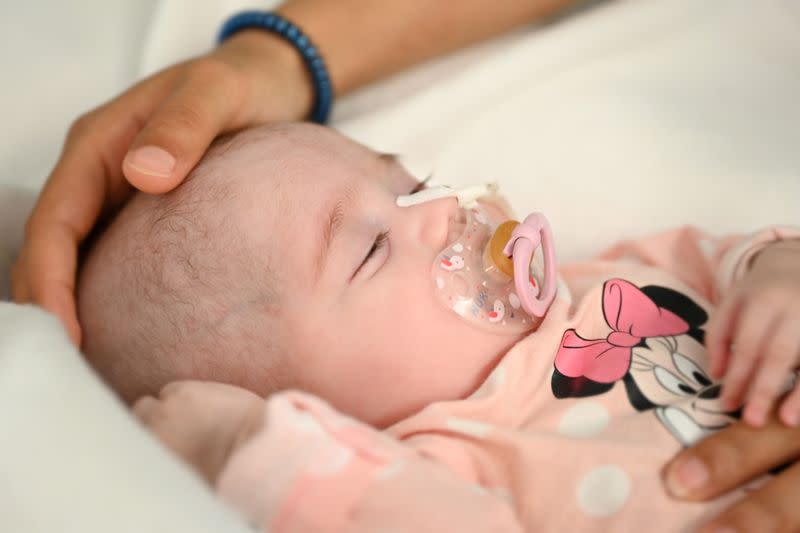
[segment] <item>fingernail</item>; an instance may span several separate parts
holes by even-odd
[[[670,494],[676,497],[684,497],[701,488],[705,485],[709,478],[709,474],[707,469],[701,461],[695,458],[690,458],[674,466],[669,471],[665,481],[666,487]]]
[[[172,155],[163,149],[155,146],[143,146],[127,154],[125,158],[126,163],[142,173],[154,176],[165,177],[169,177],[174,169],[176,161]]]

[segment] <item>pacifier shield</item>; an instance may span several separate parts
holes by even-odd
[[[513,264],[501,251],[517,223],[513,221],[504,221],[498,225],[480,205],[467,209],[461,209],[453,225],[462,231],[436,258],[431,271],[436,297],[445,305],[475,325],[489,331],[500,333],[517,334],[532,329],[539,320],[528,315],[520,306],[520,301],[513,282]],[[534,257],[531,269],[534,285],[538,285],[542,269],[536,268],[537,262],[541,265],[541,258]],[[495,259],[495,247],[503,257]]]

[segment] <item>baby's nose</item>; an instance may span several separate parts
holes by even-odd
[[[460,209],[456,198],[450,197],[432,200],[402,209],[410,219],[415,239],[425,247],[438,251],[446,246],[451,225],[458,215]]]

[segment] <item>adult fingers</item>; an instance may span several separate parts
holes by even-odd
[[[43,302],[37,302],[39,306],[58,316],[72,343],[76,346],[80,346],[81,332],[74,303],[74,297],[64,285],[56,280],[52,284],[51,289],[45,292]],[[34,301],[27,278],[28,272],[26,266],[30,263],[27,250],[23,248],[11,272],[12,299],[19,303],[29,303]]]
[[[164,90],[172,83],[170,72],[143,82],[108,104],[78,119],[71,127],[61,156],[43,189],[26,225],[25,238],[20,256],[15,264],[12,283],[15,300],[22,302],[33,302],[54,313],[61,319],[75,344],[80,345],[80,332],[75,301],[75,282],[78,248],[96,222],[104,207],[116,205],[126,197],[130,189],[129,184],[123,179],[120,166],[123,154],[140,128],[141,117],[148,115]]]
[[[77,316],[74,292],[74,275],[77,259],[77,244],[69,245],[72,235],[64,226],[53,227],[51,232],[34,241],[18,260],[12,273],[13,295],[16,302],[23,303],[35,303],[58,317],[74,345],[79,346],[81,341],[81,332]],[[46,257],[42,261],[42,246],[47,253],[59,255],[58,264],[49,265]]]
[[[250,88],[248,78],[234,66],[215,58],[202,58],[187,66],[182,80],[149,119],[134,141],[123,162],[123,171],[129,182],[137,188],[147,193],[162,193],[172,189],[182,182],[201,157],[215,137],[225,131],[243,126],[247,123],[247,114],[243,112]]]
[[[103,159],[89,138],[84,138],[76,141],[68,140],[62,157],[48,180],[26,225],[23,252],[15,266],[14,293],[16,301],[32,302],[59,316],[76,346],[81,342],[75,300],[75,281],[79,243],[84,239],[99,216],[109,188],[105,177],[106,169]]]
[[[741,485],[747,481],[800,456],[800,430],[784,426],[773,416],[764,428],[752,428],[741,422],[732,425],[708,437],[692,447],[682,451],[665,467],[662,474],[665,486],[670,494],[678,499],[696,501],[713,498]]]
[[[799,462],[769,481],[763,486],[726,510],[701,529],[701,533],[712,533],[720,531],[737,531],[746,532],[750,531],[764,533],[793,532],[800,531],[800,508],[797,504],[797,492],[800,487],[800,464]]]

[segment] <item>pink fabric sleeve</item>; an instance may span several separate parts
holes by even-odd
[[[268,398],[264,428],[236,451],[225,466],[217,483],[217,490],[221,498],[240,511],[256,528],[272,532],[304,532],[373,531],[396,528],[403,531],[428,532],[456,531],[475,532],[513,532],[522,530],[512,509],[507,501],[459,477],[450,469],[379,431],[338,413],[318,398],[298,392],[285,392]]]
[[[800,238],[800,228],[775,226],[747,235],[732,235],[721,237],[714,237],[694,227],[685,227],[637,240],[625,241],[611,248],[598,257],[602,260],[631,261],[664,269],[674,274],[711,301],[716,302],[736,280],[746,273],[751,260],[770,243],[782,240]]]
[[[717,285],[723,292],[746,273],[752,261],[756,255],[772,243],[779,241],[791,239],[800,239],[800,228],[796,228],[777,226],[753,234],[730,247],[722,258],[717,273]]]

